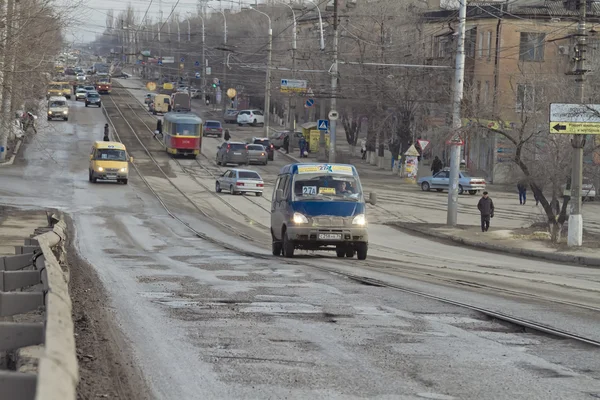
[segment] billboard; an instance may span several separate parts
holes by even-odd
[[[164,56],[166,57],[162,57],[162,63],[165,64],[173,64],[175,61],[173,56]]]

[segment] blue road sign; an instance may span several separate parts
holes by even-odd
[[[195,78],[198,79],[201,77],[200,73],[198,72],[195,73]]]
[[[197,67],[200,66],[200,62],[199,61],[195,61],[194,65]]]
[[[182,64],[185,60],[185,58],[183,57],[181,57],[180,62],[182,62]]]
[[[327,120],[318,120],[317,126],[318,130],[327,131],[329,128],[329,121]]]
[[[306,103],[306,107],[312,107],[314,104],[314,99],[307,99],[305,105]]]
[[[162,63],[163,65],[162,60],[158,60],[157,63],[158,65],[162,65]]]
[[[281,86],[287,86],[288,84],[288,80],[286,79],[281,79]]]

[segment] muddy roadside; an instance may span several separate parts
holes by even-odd
[[[80,374],[80,380],[77,392],[79,400],[103,398],[125,400],[148,400],[152,397],[140,369],[136,364],[129,345],[116,323],[111,311],[110,302],[93,266],[90,265],[77,254],[71,220],[67,218],[69,229],[69,239],[67,245],[67,258],[70,274],[70,289],[73,306],[73,318],[75,326],[75,335]]]

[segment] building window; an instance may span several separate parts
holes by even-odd
[[[434,51],[434,56],[438,58],[445,58],[451,56],[451,41],[449,36],[439,36],[435,38]]]
[[[531,112],[535,111],[536,107],[536,101],[541,101],[542,92],[541,88],[537,88],[532,85],[528,84],[517,84],[517,92],[516,107],[518,112]]]
[[[484,33],[480,31],[478,39],[477,48],[478,57],[481,58],[483,57],[483,51],[484,37]]]
[[[481,96],[481,90],[482,88],[481,81],[477,81],[476,86],[475,99],[475,105],[477,108],[480,104]]]
[[[543,61],[544,59],[545,37],[545,33],[521,32],[520,37],[520,55],[519,59],[522,61]]]
[[[486,49],[487,55],[487,60],[490,61],[491,59],[492,41],[492,33],[493,32],[489,31],[487,33],[486,43],[487,43]]]
[[[475,56],[476,42],[477,32],[477,28],[472,28],[466,32],[465,41],[465,55],[468,57],[474,58]]]

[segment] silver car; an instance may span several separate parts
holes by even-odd
[[[271,135],[270,140],[271,144],[276,148],[274,149],[279,149],[283,147],[285,137],[290,135],[290,131],[277,131]],[[302,132],[295,131],[293,136],[293,140],[294,140],[293,144],[297,149],[299,146],[299,141],[303,136]]]
[[[231,194],[255,193],[256,196],[262,196],[264,187],[264,182],[260,175],[256,172],[251,170],[235,169],[230,169],[217,178],[215,185],[216,192],[219,193],[223,190],[227,191]]]
[[[75,95],[76,101],[81,100],[85,100],[85,99],[87,96],[87,90],[83,88],[78,88],[76,91]]]
[[[241,165],[248,165],[249,161],[249,155],[247,147],[247,144],[240,142],[224,142],[219,146],[217,147],[218,149],[216,156],[216,161],[218,165],[236,164]]]
[[[255,164],[268,165],[268,154],[264,146],[259,144],[248,144],[249,162],[251,164]]]

